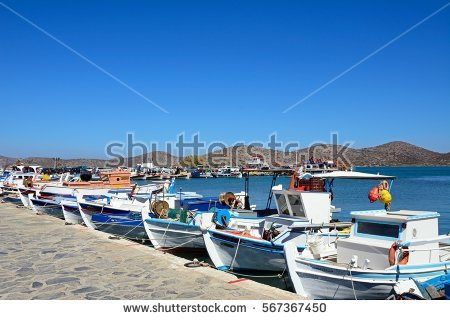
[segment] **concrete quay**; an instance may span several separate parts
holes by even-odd
[[[80,300],[89,299],[152,300],[176,300],[181,299],[216,300],[287,300],[300,299],[295,294],[249,280],[234,282],[237,278],[233,275],[206,267],[189,268],[184,266],[188,260],[127,240],[111,240],[107,234],[78,225],[65,225],[64,221],[46,215],[36,215],[30,210],[23,208],[17,208],[14,204],[0,203],[0,299],[5,300],[61,299]]]

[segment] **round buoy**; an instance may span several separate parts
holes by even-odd
[[[392,197],[388,190],[384,190],[386,189],[382,190],[381,191],[379,195],[379,199],[383,204],[387,204],[391,202],[392,201]]]
[[[375,187],[371,189],[368,195],[368,198],[371,203],[372,203],[378,200],[379,194],[379,190],[378,186],[375,186]]]

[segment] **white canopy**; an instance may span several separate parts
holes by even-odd
[[[392,180],[397,178],[395,176],[391,176],[376,174],[365,173],[361,172],[347,171],[334,171],[332,172],[325,173],[319,174],[313,174],[312,177],[328,179],[334,179],[332,178],[343,179],[358,179],[379,180],[383,180],[385,179]]]

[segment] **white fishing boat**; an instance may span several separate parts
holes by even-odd
[[[130,198],[117,197],[113,195],[106,195],[96,200],[92,199],[87,199],[79,195],[77,197],[77,204],[80,215],[85,225],[91,229],[97,229],[98,227],[95,222],[94,215],[101,215],[106,216],[111,219],[102,220],[101,224],[108,224],[113,217],[125,217],[131,213],[138,213],[140,214],[145,211],[149,211],[150,197],[134,197]],[[65,203],[65,206],[70,210],[69,206],[74,204]]]
[[[98,227],[91,217],[96,214],[111,215],[126,215],[130,213],[139,213],[144,210],[149,210],[149,204],[154,195],[160,193],[164,194],[169,189],[174,187],[168,180],[167,182],[158,184],[151,184],[140,186],[135,186],[132,190],[124,189],[111,189],[106,193],[102,193],[100,197],[94,198],[89,196],[85,191],[76,193],[76,201],[66,201],[61,203],[63,213],[67,222],[73,223],[82,221],[88,227],[94,229]],[[77,210],[74,209],[76,205]]]
[[[157,216],[153,218],[144,214],[142,215],[144,226],[150,240],[156,249],[175,251],[189,251],[187,252],[199,251],[204,252],[206,249],[202,234],[206,230],[215,228],[218,225],[231,225],[237,230],[241,230],[247,228],[251,225],[258,226],[262,219],[251,216],[241,216],[241,212],[225,209],[218,209],[205,212],[197,211],[189,211],[186,215],[180,214],[176,214],[170,218],[163,207],[152,211]]]
[[[24,181],[25,180],[29,178],[33,178],[35,174],[33,173],[11,172],[9,176],[5,178],[1,186],[2,194],[16,194],[19,186],[22,186]]]
[[[299,254],[294,241],[286,243],[284,248],[286,260],[290,276],[296,291],[299,295],[315,299],[386,299],[393,291],[394,286],[400,282],[412,279],[419,281],[425,281],[434,277],[447,274],[450,267],[450,236],[438,236],[438,213],[403,210],[398,211],[375,210],[352,212],[352,219],[354,223],[349,238],[339,239],[333,244],[324,244],[311,247]]]
[[[250,231],[242,232],[237,232],[231,228],[221,229],[211,229],[204,232],[204,240],[208,253],[216,268],[224,270],[252,270],[282,272],[286,267],[283,249],[285,243],[294,240],[297,251],[301,252],[305,248],[309,235],[318,233],[327,238],[326,241],[333,242],[339,237],[345,237],[349,235],[338,231],[346,225],[332,223],[332,213],[340,210],[331,205],[332,193],[332,186],[335,179],[369,179],[373,180],[394,179],[395,177],[355,172],[334,172],[326,175],[311,176],[294,174],[291,178],[290,188],[286,190],[279,190],[275,187],[272,192],[276,201],[277,214],[266,217],[257,228],[249,228]]]
[[[230,192],[221,194],[223,199],[217,199],[213,202],[209,202],[208,210],[202,210],[208,202],[203,200],[201,195],[193,193],[180,192],[175,194],[163,195],[159,194],[157,200],[152,202],[152,211],[142,215],[144,226],[148,236],[155,248],[167,250],[205,250],[205,246],[202,235],[202,230],[214,228],[217,223],[223,223],[222,220],[230,222],[238,229],[242,229],[241,220],[246,221],[244,225],[258,224],[261,219],[255,219],[255,213],[249,210],[239,209],[232,209],[238,199],[241,204],[243,200],[243,194],[240,193],[236,195]],[[228,203],[225,209],[218,209],[224,207],[220,202],[222,200]],[[246,219],[241,217],[246,215]]]
[[[286,267],[283,251],[283,247],[285,242],[295,239],[297,250],[301,251],[305,247],[307,236],[312,232],[320,232],[331,241],[335,241],[339,234],[337,228],[345,225],[330,224],[331,217],[330,206],[330,198],[328,193],[310,192],[284,191],[273,191],[276,199],[278,214],[259,219],[258,225],[253,224],[237,230],[232,224],[223,229],[216,228],[203,231],[204,240],[208,253],[216,268],[223,270],[250,270],[282,272]]]

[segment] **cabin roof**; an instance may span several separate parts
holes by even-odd
[[[378,180],[388,179],[392,180],[397,178],[394,176],[383,175],[377,174],[373,174],[360,172],[348,171],[338,171],[340,170],[336,171],[325,173],[311,175],[314,177],[330,179],[334,178],[341,179],[357,179]]]
[[[439,217],[439,213],[430,211],[418,211],[406,210],[392,211],[388,212],[384,210],[370,210],[368,211],[355,211],[351,212],[352,217],[358,220],[370,220],[390,222],[399,222],[401,223],[416,220],[422,220],[431,218],[435,218]]]

